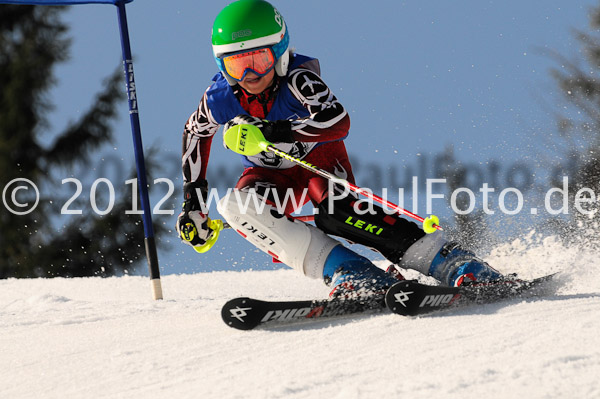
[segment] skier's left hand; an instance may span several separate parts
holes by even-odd
[[[263,134],[266,140],[272,143],[292,143],[295,141],[291,127],[291,121],[287,120],[269,121],[245,114],[240,114],[226,123],[223,130],[225,131],[234,126],[242,124],[250,124],[259,128]]]

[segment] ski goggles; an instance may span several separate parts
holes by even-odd
[[[276,60],[273,51],[270,47],[265,47],[263,48],[255,49],[248,51],[222,56],[221,59],[224,71],[232,78],[238,81],[242,81],[249,70],[259,76],[263,76],[271,71],[271,70],[275,65]]]

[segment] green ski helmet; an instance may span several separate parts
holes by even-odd
[[[266,1],[260,0],[238,0],[225,7],[215,18],[212,31],[212,45],[214,57],[219,68],[231,86],[237,83],[226,71],[222,56],[231,53],[241,52],[257,48],[270,47],[276,62],[274,68],[277,75],[286,76],[289,64],[289,37],[285,21],[276,8]]]

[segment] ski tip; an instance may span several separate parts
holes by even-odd
[[[240,297],[228,301],[222,308],[221,313],[222,320],[229,326],[241,330],[251,330],[260,324],[260,320],[257,313],[252,311],[256,306],[257,301],[246,297]]]
[[[402,281],[395,284],[386,292],[385,301],[386,305],[391,312],[407,316],[411,314],[406,307],[406,301],[409,299],[409,295],[413,293],[412,291],[409,291],[412,285],[411,281]]]
[[[420,315],[444,308],[452,306],[460,300],[461,295],[458,289],[454,287],[437,286],[421,284],[414,280],[405,280],[397,283],[391,286],[386,293],[385,300],[387,308],[394,313],[405,316],[416,316]]]
[[[385,302],[388,309],[394,313],[404,316],[413,316],[418,314],[420,310],[418,306],[420,298],[424,295],[421,292],[424,287],[413,280],[406,280],[397,283],[391,286],[386,293]]]

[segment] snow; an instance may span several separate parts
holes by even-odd
[[[1,398],[399,398],[600,398],[600,262],[594,252],[563,246],[558,239],[532,236],[495,248],[486,258],[503,272],[517,272],[527,278],[561,270],[555,296],[511,301],[414,318],[386,314],[318,322],[308,325],[245,332],[229,328],[220,319],[220,308],[225,301],[238,295],[267,299],[303,299],[327,296],[328,288],[291,270],[224,272],[163,276],[164,301],[152,301],[149,281],[143,277],[6,280],[0,281],[0,394]]]

